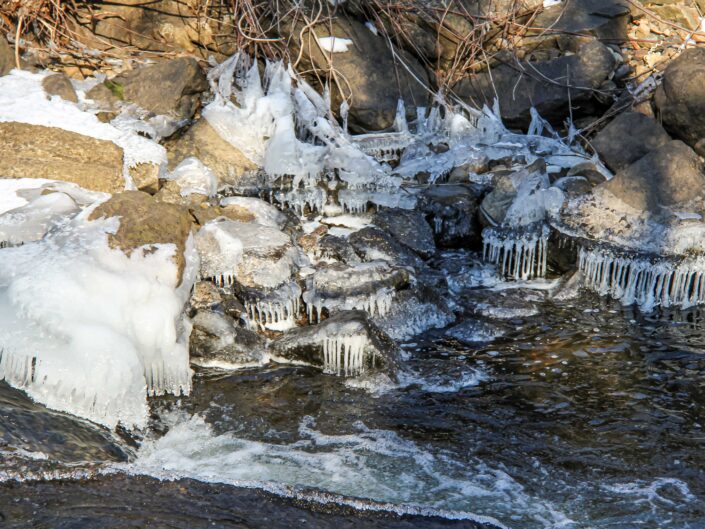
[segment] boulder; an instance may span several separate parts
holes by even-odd
[[[651,152],[619,172],[612,179],[597,187],[605,189],[630,206],[639,210],[652,210],[659,205],[670,206],[693,200],[698,196],[702,197],[705,190],[705,176],[702,171],[702,162],[696,153],[681,141],[672,140]]]
[[[613,72],[616,64],[613,54],[606,46],[597,41],[591,41],[581,46],[574,55],[567,55],[551,60],[536,62],[520,62],[509,56],[504,56],[500,64],[492,68],[491,72],[484,72],[460,81],[454,88],[455,93],[475,106],[492,105],[494,99],[498,97],[502,118],[509,127],[527,128],[531,120],[530,109],[534,106],[542,116],[552,122],[562,123],[568,114],[568,102],[572,104],[575,117],[588,113],[596,104],[594,97],[600,87]]]
[[[273,342],[272,346],[276,356],[293,361],[305,362],[322,368],[325,373],[348,376],[356,376],[372,370],[381,370],[391,375],[395,374],[399,361],[400,352],[394,341],[376,327],[368,318],[364,311],[350,310],[337,313],[319,324],[291,330]]]
[[[57,128],[13,122],[0,123],[0,150],[3,154],[0,158],[0,177],[11,178],[42,178],[72,182],[86,189],[111,193],[122,191],[125,187],[125,180],[123,176],[123,150],[111,141],[101,140]]]
[[[329,22],[321,23],[310,28],[302,23],[293,24],[296,18],[292,17],[292,24],[282,27],[285,34],[291,37],[291,57],[301,54],[305,64],[304,69],[314,68],[320,75],[335,72],[331,91],[333,107],[338,108],[344,97],[350,102],[349,125],[357,132],[386,129],[393,125],[399,98],[404,100],[410,119],[414,114],[416,106],[426,106],[428,79],[426,71],[416,58],[399,49],[390,50],[390,44],[383,36],[374,34],[362,23],[350,18],[335,17]],[[336,41],[335,52],[328,51],[329,45]],[[395,54],[402,60],[395,59]]]
[[[193,124],[184,134],[177,138],[165,142],[169,163],[171,170],[186,158],[195,156],[217,176],[219,187],[237,185],[245,172],[257,170],[256,165],[247,158],[244,154],[218,135],[218,134],[205,119],[200,119]]]
[[[111,91],[125,101],[133,103],[146,110],[158,115],[165,115],[181,120],[192,118],[200,103],[201,93],[209,89],[209,84],[197,61],[189,57],[182,57],[145,66],[129,72],[121,74],[106,82]]]
[[[621,114],[600,131],[590,143],[611,170],[618,171],[626,167],[657,148],[672,140],[667,132],[654,120],[640,113],[634,112],[626,112]]]
[[[699,47],[687,49],[677,58],[670,63],[664,72],[662,82],[654,94],[654,101],[665,129],[675,137],[680,139],[692,146],[696,146],[700,140],[705,139],[705,49]]]
[[[78,102],[78,98],[74,88],[70,80],[66,74],[60,73],[47,76],[42,81],[42,85],[48,96],[57,96],[65,100],[76,103]]]
[[[14,50],[7,41],[4,36],[0,35],[0,76],[6,75],[16,66],[15,61],[15,57]]]
[[[425,218],[419,211],[396,208],[383,208],[377,212],[373,218],[373,224],[384,230],[394,237],[397,241],[423,257],[429,257],[434,254],[436,250],[433,233]]]
[[[403,266],[410,266],[418,269],[424,266],[422,259],[416,254],[393,237],[387,232],[378,228],[369,226],[353,233],[348,237],[348,241],[361,260],[366,261],[383,260],[392,264]]]
[[[189,340],[189,347],[191,362],[199,365],[220,367],[239,366],[260,363],[266,355],[265,341],[255,332],[238,326],[233,318],[221,313],[207,310],[199,310],[192,320],[193,326]]]
[[[454,185],[432,186],[422,193],[420,202],[422,210],[433,227],[433,231],[437,244],[442,248],[457,247],[471,247],[479,244],[481,231],[478,216],[480,193],[474,185]]]
[[[186,261],[185,259],[186,243],[191,232],[192,221],[188,209],[172,204],[159,202],[146,193],[139,191],[125,191],[114,195],[109,199],[96,207],[90,215],[89,220],[117,217],[120,223],[116,232],[108,237],[109,246],[118,249],[129,255],[138,248],[148,252],[155,244],[173,244],[177,248],[173,258],[178,270],[177,285],[181,284]]]

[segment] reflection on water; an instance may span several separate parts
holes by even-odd
[[[399,385],[375,392],[304,367],[275,366],[232,373],[199,372],[193,396],[187,399],[160,398],[154,404],[154,426],[129,464],[119,463],[132,449],[120,440],[60,414],[48,413],[0,383],[0,448],[6,456],[1,469],[6,477],[14,469],[26,473],[56,460],[86,468],[82,461],[148,474],[178,476],[243,485],[266,482],[271,491],[279,486],[315,488],[343,495],[431,509],[485,515],[513,528],[705,528],[705,325],[702,312],[648,315],[586,293],[564,302],[545,301],[545,290],[482,290],[476,282],[463,286],[456,281],[457,304],[466,308],[467,322],[450,332],[436,331],[405,345],[405,369]],[[41,494],[37,485],[24,487],[23,494]],[[42,452],[44,460],[26,456],[28,452]],[[110,482],[96,482],[96,488],[111,488]]]

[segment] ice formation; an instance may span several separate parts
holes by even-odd
[[[365,368],[364,361],[365,349],[368,344],[366,333],[365,334],[337,335],[326,337],[323,344],[323,367],[325,373],[349,376],[357,376],[363,373]]]
[[[608,249],[595,248],[589,249],[581,248],[579,252],[579,269],[583,275],[584,285],[602,295],[609,295],[627,305],[636,303],[642,310],[649,311],[658,306],[687,308],[705,302],[705,256],[676,258],[660,257],[651,258],[632,254],[618,254]]]
[[[39,196],[24,206],[0,214],[0,247],[16,246],[28,242],[39,240],[48,232],[51,227],[73,214],[78,213],[79,208],[72,198],[65,194],[57,192]]]
[[[254,217],[254,221],[258,224],[272,228],[281,229],[287,223],[287,216],[274,206],[258,198],[252,197],[235,196],[224,198],[220,201],[220,205],[225,208],[232,206],[244,209]]]
[[[381,261],[375,261],[350,267],[338,266],[332,266],[320,269],[314,274],[307,278],[306,287],[303,298],[307,308],[309,322],[320,322],[324,308],[329,311],[354,310],[363,310],[371,316],[385,316],[390,310],[395,293],[394,282],[408,279],[405,272],[390,267],[388,263]]]
[[[245,311],[250,321],[254,322],[262,329],[282,331],[296,326],[296,320],[301,309],[301,289],[295,281],[290,281],[261,296],[244,301]]]
[[[132,185],[129,169],[140,164],[152,164],[161,165],[166,163],[166,151],[161,145],[130,130],[121,130],[107,123],[103,123],[92,113],[83,110],[76,104],[58,97],[48,98],[42,86],[42,80],[48,73],[36,74],[25,71],[13,70],[10,74],[0,77],[0,122],[12,121],[29,124],[55,127],[104,140],[111,141],[123,149],[124,155],[124,174],[128,187]]]
[[[542,277],[546,274],[547,260],[547,246],[550,229],[545,224],[541,223],[539,225],[528,229],[510,231],[493,228],[484,228],[483,233],[483,259],[497,265],[502,275],[517,280],[527,280],[537,277]]]
[[[185,196],[196,193],[210,197],[214,197],[217,191],[218,183],[216,175],[197,158],[193,157],[187,157],[168,175],[168,179],[173,180],[179,185],[181,195]]]
[[[353,40],[340,37],[320,37],[317,39],[320,46],[324,51],[332,53],[340,53],[347,52],[349,46],[353,44]]]
[[[88,222],[89,209],[39,241],[0,250],[0,378],[50,408],[68,412],[107,426],[144,427],[148,418],[147,395],[189,393],[191,385],[187,343],[190,328],[182,313],[197,271],[197,256],[190,238],[186,246],[186,267],[179,287],[177,267],[173,259],[175,247],[169,244],[152,246],[149,251],[133,251],[130,256],[108,246],[108,234],[117,228],[118,218]]]

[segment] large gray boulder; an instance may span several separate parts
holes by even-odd
[[[616,64],[614,56],[606,46],[597,41],[591,41],[580,47],[576,54],[539,62],[520,62],[509,56],[500,64],[492,68],[491,72],[484,72],[460,81],[454,88],[455,93],[475,106],[490,105],[498,97],[502,118],[509,127],[527,128],[531,120],[530,109],[534,106],[542,116],[551,121],[562,122],[568,115],[568,103],[572,104],[575,117],[595,106],[594,96],[613,71]]]
[[[670,63],[664,72],[662,82],[655,93],[654,100],[664,127],[669,133],[694,147],[705,138],[705,48],[692,48],[686,50],[677,58]]]
[[[604,162],[614,171],[621,170],[662,145],[668,143],[671,139],[667,132],[654,120],[643,114],[635,112],[625,112],[616,118],[597,134],[591,143]]]
[[[609,191],[631,207],[641,210],[652,210],[658,206],[670,206],[691,201],[705,192],[705,176],[700,158],[693,150],[679,140],[674,140],[663,145],[617,173],[612,179],[598,186]]]
[[[317,25],[310,29],[299,23],[283,26],[282,30],[291,37],[290,53],[294,57],[301,53],[304,65],[316,69],[320,75],[333,72],[331,96],[334,109],[342,102],[341,91],[350,102],[349,120],[351,128],[357,131],[382,130],[393,125],[399,98],[403,99],[411,118],[417,106],[426,106],[427,98],[428,75],[417,59],[400,49],[391,50],[389,42],[382,35],[375,35],[364,24],[349,18],[335,17],[331,21]],[[329,37],[348,39],[351,43],[341,47],[340,51],[330,52],[319,44]],[[346,40],[338,40],[338,46]]]

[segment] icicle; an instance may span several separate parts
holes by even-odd
[[[498,266],[501,275],[517,280],[528,280],[533,278],[545,276],[547,265],[547,246],[550,229],[543,223],[538,228],[534,227],[527,230],[518,231],[514,230],[501,230],[497,228],[487,228],[482,232],[483,242],[483,259]]]
[[[362,334],[349,335],[326,337],[323,340],[323,367],[324,373],[348,376],[357,376],[365,372],[365,367],[364,361],[365,355],[365,349],[368,344],[366,335]]]
[[[705,257],[685,258],[680,260],[665,258],[649,258],[637,255],[617,254],[605,248],[596,248],[588,249],[581,247],[579,251],[578,266],[583,275],[584,286],[602,295],[607,295],[619,300],[625,305],[636,304],[644,311],[649,311],[658,306],[666,308],[674,306],[682,308],[686,308],[705,303]]]

